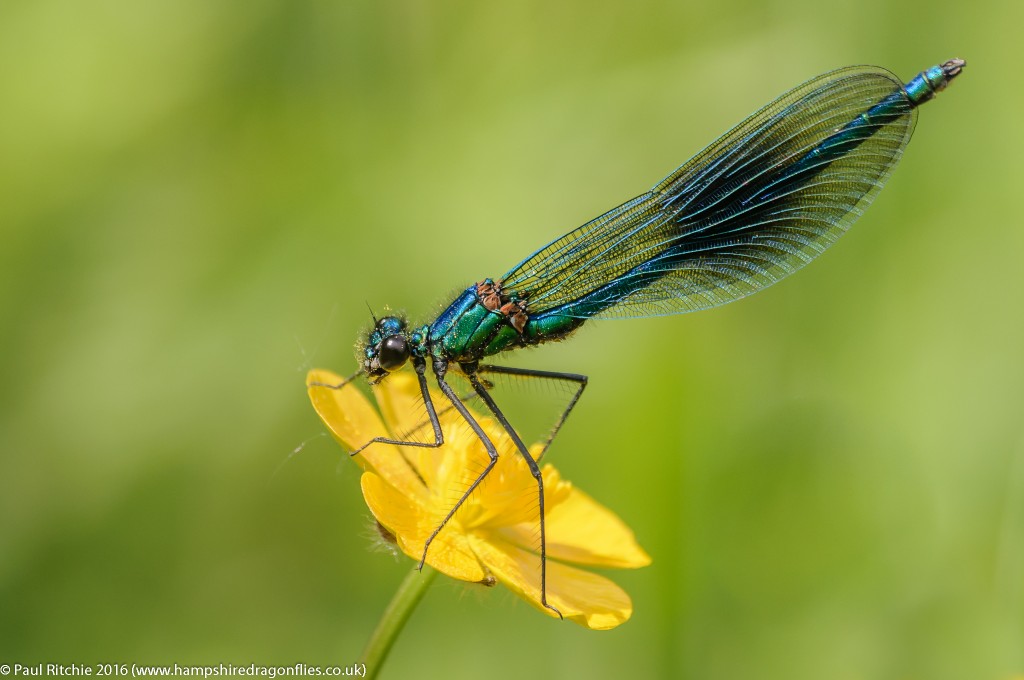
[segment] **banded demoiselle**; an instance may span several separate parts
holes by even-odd
[[[430,534],[419,565],[422,569],[432,541],[494,467],[499,453],[445,376],[451,368],[465,375],[474,392],[511,438],[536,480],[539,512],[540,604],[561,616],[546,598],[546,544],[543,484],[540,467],[491,395],[487,375],[503,374],[572,384],[575,391],[543,446],[546,451],[588,384],[584,375],[507,367],[481,363],[488,356],[565,338],[593,317],[639,317],[695,311],[721,305],[759,291],[798,270],[835,242],[867,207],[895,167],[911,137],[919,107],[947,87],[966,65],[963,60],[953,59],[922,72],[906,84],[880,67],[850,67],[826,73],[802,84],[756,112],[646,192],[540,248],[499,279],[486,278],[470,286],[430,324],[411,327],[404,318],[391,315],[378,319],[360,345],[361,373],[376,383],[411,360],[435,440],[428,442],[376,437],[352,453],[356,455],[372,443],[439,448],[444,438],[426,380],[428,361],[440,390],[483,443],[490,460]]]

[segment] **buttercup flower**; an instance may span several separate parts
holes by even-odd
[[[458,580],[488,583],[497,580],[547,615],[556,615],[540,604],[540,569],[536,483],[508,436],[493,419],[473,414],[501,454],[494,469],[431,543],[425,562],[439,571]],[[651,559],[636,542],[633,533],[618,517],[563,479],[551,465],[543,465],[547,540],[547,599],[565,618],[591,629],[611,629],[628,620],[633,610],[629,596],[608,578],[566,564],[600,567],[634,568],[648,565]],[[439,448],[400,447],[375,443],[353,458],[364,470],[360,483],[367,506],[380,524],[394,536],[402,552],[419,562],[425,541],[489,459],[482,444],[454,410],[444,409],[445,399],[439,394],[435,399],[446,444]],[[312,370],[307,377],[308,393],[315,409],[336,439],[351,452],[378,435],[399,438],[424,424],[425,418],[416,377],[408,371],[394,373],[373,389],[384,420],[353,384],[336,390],[313,383],[338,384],[343,378],[326,370]],[[417,438],[433,441],[429,423]],[[536,457],[543,447],[536,445],[530,451]]]

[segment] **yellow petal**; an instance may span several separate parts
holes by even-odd
[[[311,370],[307,376],[307,388],[309,397],[315,409],[336,440],[350,451],[358,449],[377,436],[391,436],[376,411],[355,385],[350,383],[339,389],[333,389],[322,385],[336,385],[345,381],[341,376],[325,370]],[[411,498],[426,496],[426,489],[397,447],[381,444],[374,444],[352,458],[365,470],[375,471]]]
[[[432,391],[432,396],[444,437],[444,443],[439,447],[406,446],[401,448],[402,455],[414,468],[420,480],[426,485],[430,499],[427,506],[438,520],[450,511],[464,490],[468,488],[487,464],[488,457],[482,443],[465,421],[451,406],[445,397]],[[400,371],[392,374],[373,388],[386,423],[395,438],[423,443],[434,442],[434,433],[423,401],[417,378],[411,371]],[[463,518],[472,513],[473,501],[463,506],[458,517]]]
[[[590,629],[603,630],[614,628],[628,620],[632,613],[632,603],[628,595],[613,582],[602,576],[578,569],[549,560],[547,564],[547,601],[560,611],[563,617]],[[483,535],[469,534],[470,545],[498,580],[539,610],[551,616],[558,616],[540,604],[540,557],[502,541],[491,539]]]
[[[621,568],[637,568],[649,565],[652,559],[636,541],[634,533],[619,517],[575,487],[567,500],[552,510],[547,519],[547,529],[549,533],[548,551],[552,557],[580,564]]]
[[[399,440],[432,443],[434,439],[434,432],[423,402],[416,376],[408,371],[399,371],[389,375],[381,382],[373,386],[373,392],[385,420],[394,438]],[[403,455],[416,469],[417,473],[430,488],[431,485],[431,471],[435,464],[434,459],[437,450],[433,448],[417,447],[403,447]]]
[[[417,433],[425,440],[433,441],[433,432],[423,404],[417,378],[413,372],[405,370],[390,374],[381,382],[373,386],[373,391],[383,416],[397,437],[407,437]]]
[[[351,382],[338,390],[323,385],[337,385],[343,383],[345,379],[330,371],[314,369],[307,374],[307,388],[309,397],[316,411],[337,441],[350,450],[358,448],[374,437],[385,433],[385,428],[374,408],[357,388]]]
[[[621,568],[637,568],[649,565],[652,560],[636,541],[634,533],[620,518],[579,489],[564,481],[552,466],[546,465],[543,471],[545,481],[547,549],[549,558],[586,565]],[[518,546],[535,552],[539,549],[536,518],[501,530],[502,536]]]
[[[412,502],[378,475],[368,472],[361,477],[361,485],[365,501],[376,519],[396,536],[399,547],[404,553],[418,562],[422,558],[424,544],[443,516],[437,517],[418,503]],[[452,578],[479,583],[489,576],[471,549],[457,521],[451,521],[432,541],[426,559],[426,563]]]
[[[461,430],[467,429],[466,423],[451,407],[443,396],[431,390],[431,398],[441,425],[445,444],[441,447],[427,447],[409,446],[403,447],[403,455],[413,466],[419,476],[429,489],[445,489],[462,482],[461,474],[455,479],[449,479],[454,470],[461,471],[465,466],[462,458],[464,434]],[[423,400],[417,377],[413,372],[406,370],[393,373],[373,388],[381,412],[394,438],[414,442],[431,443],[435,442],[435,434]]]
[[[520,523],[536,525],[539,517],[538,488],[537,482],[530,472],[528,465],[515,447],[511,439],[502,432],[496,443],[500,447],[498,460],[491,472],[479,488],[478,492],[473,499],[477,511],[474,516],[473,527],[495,529]],[[481,453],[486,461],[486,454],[481,446]],[[549,499],[545,488],[545,500]]]

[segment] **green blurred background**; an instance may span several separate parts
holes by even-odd
[[[356,469],[323,431],[304,394],[304,372],[314,366],[351,372],[353,338],[369,319],[364,301],[428,320],[461,286],[503,272],[541,244],[645,189],[772,97],[823,71],[856,62],[883,65],[906,79],[938,61],[962,55],[969,68],[948,92],[922,110],[915,138],[885,191],[847,237],[806,271],[751,299],[688,317],[594,323],[571,341],[515,357],[516,364],[589,373],[592,386],[550,456],[564,475],[624,517],[655,561],[645,570],[609,574],[635,598],[634,620],[610,633],[596,633],[543,617],[501,588],[487,590],[438,579],[388,661],[389,677],[1012,678],[1024,672],[1024,239],[1019,212],[1022,172],[1020,1],[861,3],[721,0],[713,3],[468,2],[3,2],[0,12],[0,662],[353,663],[410,562],[374,552]]]

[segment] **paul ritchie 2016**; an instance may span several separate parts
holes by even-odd
[[[82,664],[71,664],[67,665],[57,664],[38,664],[30,666],[14,663],[12,670],[12,675],[21,677],[34,676],[88,676],[97,675],[93,667]]]

